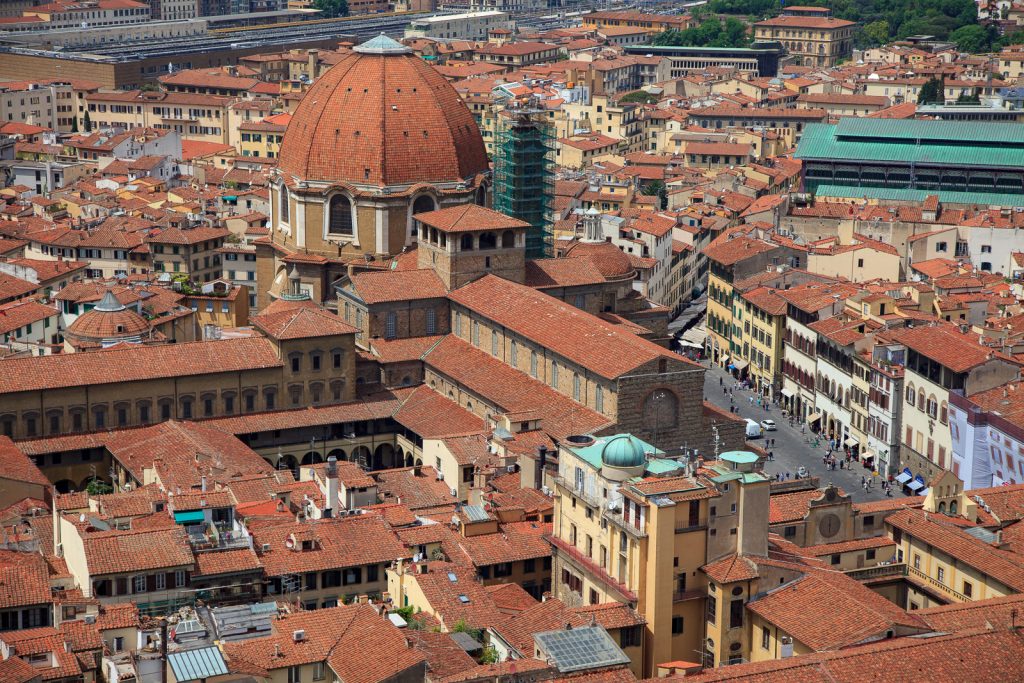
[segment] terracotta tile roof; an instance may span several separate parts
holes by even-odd
[[[18,657],[14,656],[0,661],[0,679],[6,683],[31,683],[39,679],[39,673],[36,668]]]
[[[788,307],[788,302],[783,298],[778,295],[775,289],[769,287],[761,286],[742,294],[742,298],[744,299],[763,311],[772,315],[784,315]]]
[[[824,495],[823,490],[817,489],[772,495],[769,501],[769,524],[771,525],[802,520],[807,512],[811,501],[823,499]],[[838,492],[840,496],[846,495],[843,490],[839,488]]]
[[[549,671],[553,676],[554,668],[542,661],[531,658],[523,659],[508,660],[495,664],[482,664],[440,680],[438,683],[483,683],[493,681],[515,680],[527,674],[533,680],[532,672],[537,672],[536,680],[546,678]]]
[[[541,289],[559,287],[586,286],[605,282],[605,278],[584,258],[546,258],[544,259],[527,259],[526,264],[526,271],[525,284],[530,287]]]
[[[9,299],[20,298],[33,293],[39,289],[39,285],[5,273],[0,273],[0,299]]]
[[[744,683],[831,683],[838,681],[890,680],[911,682],[926,678],[937,681],[976,680],[1009,683],[1020,680],[1021,672],[1019,660],[1024,654],[1024,638],[1019,631],[1003,630],[984,630],[950,635],[921,638],[896,638],[831,652],[811,653],[789,658],[728,666],[685,677],[695,683],[709,683],[721,681],[738,681]]]
[[[369,305],[402,301],[407,301],[437,298],[444,298],[448,291],[433,269],[422,269],[420,270],[395,270],[354,273],[351,277],[351,290],[364,302]]]
[[[896,543],[889,538],[884,536],[874,537],[810,546],[806,546],[803,550],[806,554],[816,557],[821,557],[834,554],[887,547],[895,547]]]
[[[247,434],[293,428],[327,425],[344,422],[353,422],[391,417],[412,391],[405,392],[400,390],[376,393],[364,397],[357,401],[328,406],[310,407],[300,409],[254,413],[232,417],[216,418],[202,421],[205,424],[231,434]]]
[[[422,674],[408,672],[422,666],[426,659],[421,651],[411,647],[400,630],[380,615],[370,605],[348,605],[287,615],[273,622],[273,636],[223,644],[223,650],[229,661],[241,660],[267,672],[297,665],[326,662],[338,678],[348,683],[375,683],[386,680],[399,680]],[[291,635],[296,630],[306,631],[306,639],[296,642]]]
[[[50,483],[34,463],[10,438],[0,435],[0,479],[5,479],[14,482],[27,483],[45,487],[49,487]]]
[[[473,668],[478,665],[453,638],[450,634],[423,630],[404,629],[404,632],[413,648],[421,652],[426,660],[428,680],[435,680],[456,674]]]
[[[316,524],[294,522],[276,523],[255,526],[251,531],[257,548],[269,543],[270,550],[261,550],[258,555],[267,576],[282,576],[297,572],[311,572],[386,563],[409,554],[384,519],[375,515],[361,515],[342,518],[317,520]],[[313,549],[302,550],[302,540],[313,540]],[[299,540],[290,550],[285,543],[293,536]]]
[[[392,415],[395,420],[424,438],[438,438],[483,433],[486,427],[482,419],[462,408],[452,401],[426,386],[421,384],[402,403],[401,407]]]
[[[73,652],[81,652],[93,650],[101,650],[103,646],[103,641],[99,630],[95,624],[89,624],[84,621],[72,620],[62,622],[59,626],[59,630],[64,639],[69,643]]]
[[[43,304],[33,300],[18,300],[0,306],[0,334],[9,333],[27,325],[40,321],[44,321],[51,317],[57,316],[59,312],[55,307]]]
[[[416,54],[361,54],[353,51],[314,82],[293,114],[279,154],[281,172],[307,181],[354,182],[377,185],[398,185],[417,182],[459,182],[488,171],[488,159],[479,130],[468,108],[447,80]],[[407,154],[410,141],[415,140],[419,154]],[[346,154],[335,153],[342,148]]]
[[[491,275],[487,275],[449,294],[451,300],[513,331],[567,359],[606,378],[614,379],[656,359],[669,360],[669,370],[686,369],[697,364],[681,361],[678,355],[649,341],[619,330],[596,317],[536,290]]]
[[[279,340],[299,339],[354,334],[358,332],[356,328],[345,322],[336,315],[312,305],[256,315],[252,319],[252,324],[269,336]]]
[[[126,603],[100,604],[96,625],[102,631],[138,627],[140,622],[138,609],[136,604],[132,602]]]
[[[431,347],[444,337],[440,335],[388,340],[377,338],[370,339],[370,349],[381,363],[399,363],[419,360]]]
[[[409,577],[416,581],[432,611],[449,629],[458,621],[464,619],[471,628],[483,628],[503,622],[506,617],[497,609],[489,593],[477,579],[475,570],[467,566],[446,562],[432,561],[424,563],[428,568],[427,574],[416,573]],[[453,574],[457,579],[452,582],[448,574]]]
[[[497,608],[506,613],[519,613],[536,606],[539,602],[517,583],[508,583],[485,586],[485,590],[489,593]]]
[[[993,351],[977,342],[977,338],[962,334],[957,327],[950,325],[924,325],[911,328],[890,330],[887,334],[896,341],[955,372],[964,372],[983,364],[995,357]]]
[[[399,502],[413,511],[451,504],[455,502],[450,490],[449,483],[440,479],[437,470],[429,465],[417,468],[413,467],[376,471],[371,473],[378,486],[379,497],[386,502]]]
[[[577,628],[589,624],[590,617],[570,608],[557,598],[551,598],[500,622],[492,627],[507,642],[524,656],[530,656],[534,651],[533,634],[553,630],[565,628],[568,623]]]
[[[579,404],[543,383],[507,365],[462,340],[450,335],[429,351],[424,359],[428,367],[449,378],[505,414],[530,414],[541,418],[543,431],[556,438],[563,438],[571,434],[586,433],[612,424],[608,418]],[[416,390],[432,391],[426,386]]]
[[[276,367],[282,366],[271,341],[253,337],[162,345],[124,346],[110,350],[5,360],[4,372],[0,374],[0,394],[6,394],[87,385],[116,383]]]
[[[999,582],[1016,591],[1024,591],[1024,565],[1015,554],[1000,550],[964,532],[961,528],[945,523],[942,516],[928,514],[922,510],[906,509],[887,516],[886,524],[928,544],[953,558],[958,562],[972,567],[991,579]]]
[[[725,266],[729,266],[756,255],[779,248],[777,245],[765,241],[742,236],[735,236],[723,235],[706,247],[704,251],[707,258]]]
[[[414,218],[427,226],[449,233],[455,233],[468,231],[518,229],[528,228],[529,224],[496,211],[472,203],[453,206],[428,212],[416,214]]]
[[[700,568],[707,576],[717,583],[726,584],[738,581],[746,581],[759,578],[758,566],[748,558],[737,554],[733,554],[704,566]]]
[[[627,604],[615,602],[601,604],[581,606],[572,610],[588,619],[593,616],[597,624],[608,630],[624,628],[643,625],[647,623],[645,617],[637,612]]]
[[[853,507],[854,511],[862,515],[898,510],[910,507],[921,507],[924,503],[924,496],[910,496],[900,498],[884,499],[876,501],[860,502],[854,502]]]
[[[37,553],[26,553],[4,550],[0,550],[0,609],[7,609],[51,603],[48,568],[44,557]]]
[[[539,490],[531,488],[521,488],[501,493],[493,493],[490,499],[493,506],[497,508],[522,508],[527,514],[538,513],[547,513],[553,511],[553,503],[552,499]]]
[[[476,535],[460,539],[459,544],[476,568],[503,563],[542,558],[551,556],[551,545],[542,537],[552,532],[552,525],[535,522],[519,522],[500,525],[499,533]]]
[[[195,554],[196,570],[196,576],[205,577],[256,571],[261,570],[262,564],[251,548],[232,550],[223,550],[207,552],[200,552]]]
[[[194,559],[183,527],[172,528],[141,531],[112,531],[82,534],[82,542],[89,573],[93,577],[111,574],[127,573],[161,569],[172,569],[193,566]]]
[[[964,603],[957,603],[918,610],[917,615],[926,621],[935,631],[958,632],[979,629],[1010,629],[1015,623],[1019,623],[1017,616],[1024,604],[1024,595],[1018,594],[1002,597]]]
[[[41,677],[43,681],[80,677],[83,669],[74,653],[65,648],[65,638],[60,632],[51,627],[39,628],[4,632],[0,634],[0,640],[14,648],[17,657],[22,657],[37,654],[50,654],[56,659],[53,665],[42,668],[35,668],[36,675]]]

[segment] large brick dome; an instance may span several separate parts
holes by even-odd
[[[423,183],[437,184],[471,180],[478,174],[488,170],[488,160],[480,133],[471,113],[452,86],[442,76],[403,45],[382,35],[355,48],[352,54],[323,74],[309,89],[294,113],[281,145],[279,167],[284,176],[306,181],[360,185],[390,186]]]

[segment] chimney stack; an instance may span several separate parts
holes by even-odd
[[[338,483],[337,460],[336,456],[330,455],[327,461],[327,472],[326,476],[327,482],[327,508],[324,512],[324,516],[328,518],[337,516],[339,503],[338,494]]]

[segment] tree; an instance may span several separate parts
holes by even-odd
[[[654,180],[641,187],[641,193],[648,196],[658,196],[658,206],[659,210],[664,210],[667,206],[667,198],[666,187],[663,181],[659,180]]]
[[[920,88],[917,104],[943,104],[945,101],[944,90],[944,81],[938,78],[932,77]]]
[[[969,94],[962,94],[957,98],[956,103],[959,104],[980,104],[980,98],[976,91]]]
[[[74,133],[78,133],[79,131],[79,127],[78,120],[77,116],[72,118],[72,123],[71,132]]]
[[[102,495],[112,493],[113,489],[111,485],[96,478],[92,478],[86,486],[87,493],[91,495]]]
[[[987,51],[990,47],[991,39],[987,30],[980,25],[974,24],[961,27],[950,33],[949,40],[955,44],[958,50],[962,52],[975,54]]]
[[[870,46],[879,46],[884,45],[890,41],[890,27],[888,22],[884,20],[877,20],[866,25],[862,28],[861,33],[862,39],[865,45]]]
[[[321,11],[324,18],[344,17],[349,15],[349,9],[347,0],[314,0],[313,7]]]
[[[91,132],[92,128],[92,124],[90,115],[87,110],[84,115],[83,122],[83,128],[86,133]]]

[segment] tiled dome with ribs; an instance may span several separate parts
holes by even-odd
[[[282,173],[305,181],[389,186],[419,183],[442,183],[469,180],[488,169],[488,161],[482,138],[473,116],[454,88],[442,76],[408,48],[382,35],[354,48],[354,52],[326,72],[310,87],[293,115],[281,145],[278,165]]]
[[[615,280],[634,277],[634,269],[627,255],[617,247],[609,242],[580,240],[574,243],[565,251],[565,256],[572,258],[586,257],[590,259],[602,276],[609,280]]]
[[[91,341],[124,338],[146,335],[150,332],[150,324],[144,317],[120,303],[109,289],[100,302],[91,310],[80,315],[66,330],[65,336],[72,340]]]

